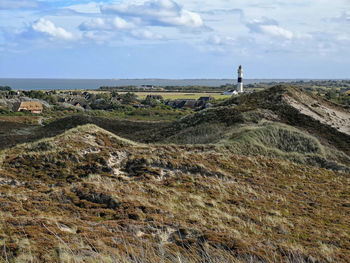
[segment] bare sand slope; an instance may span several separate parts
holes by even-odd
[[[327,101],[321,100],[318,98],[302,92],[296,92],[299,94],[292,94],[295,96],[290,96],[290,94],[285,94],[284,98],[288,104],[297,109],[301,113],[309,116],[319,121],[324,124],[328,125],[334,128],[343,133],[350,135],[350,110]]]

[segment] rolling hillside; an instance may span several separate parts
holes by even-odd
[[[0,132],[0,149],[21,143],[34,141],[44,137],[52,137],[77,126],[91,123],[122,137],[143,143],[170,143],[184,145],[189,144],[204,145],[215,145],[217,151],[256,156],[260,155],[275,158],[336,170],[349,171],[350,163],[350,110],[306,92],[296,87],[284,85],[280,85],[260,92],[238,96],[213,107],[187,116],[178,121],[172,122],[141,122],[82,115],[69,116],[55,121],[45,126],[33,126],[4,122]]]
[[[277,86],[259,93],[245,94],[172,123],[136,122],[80,115],[63,118],[44,126],[19,123],[7,125],[0,136],[2,149],[0,153],[0,262],[290,262],[350,262],[350,159],[349,110],[305,92],[295,87]]]
[[[350,253],[350,191],[350,178],[348,174],[262,157],[253,157],[217,152],[213,145],[203,146],[147,145],[123,139],[94,125],[83,125],[55,137],[17,146],[1,152],[0,183],[1,202],[0,211],[0,261],[9,262],[211,262],[348,262]]]

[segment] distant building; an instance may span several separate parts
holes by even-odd
[[[166,103],[166,105],[176,108],[188,108],[195,109],[197,105],[197,101],[193,99],[179,99],[175,100],[168,100]]]
[[[199,101],[207,102],[216,100],[213,98],[215,97],[209,96],[205,97],[201,97],[200,96]]]
[[[192,99],[187,99],[167,100],[165,103],[165,104],[174,108],[186,108],[195,110],[198,109],[203,109],[209,107],[213,106],[212,105],[212,104],[208,102],[216,100],[212,97],[202,97],[202,98],[198,100]]]
[[[214,106],[212,105],[214,104],[208,103],[203,107],[208,108],[210,108]]]
[[[230,96],[234,95],[238,95],[238,92],[237,91],[232,89],[232,90],[225,91],[223,94],[224,95],[232,95]]]
[[[186,100],[182,107],[183,108],[195,109],[197,106],[197,102],[196,100],[192,100],[188,99],[190,100]]]
[[[42,113],[43,109],[43,105],[39,102],[21,102],[17,111],[19,112],[24,110],[29,111],[33,113],[39,114]]]
[[[141,85],[141,88],[144,89],[154,89],[154,86],[152,85]]]

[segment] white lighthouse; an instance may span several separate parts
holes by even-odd
[[[244,92],[243,87],[243,70],[241,64],[238,69],[238,76],[237,89],[238,93],[242,93]]]

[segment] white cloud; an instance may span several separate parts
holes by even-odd
[[[72,33],[71,33],[60,27],[56,27],[52,22],[43,18],[41,18],[32,25],[32,28],[34,31],[46,34],[52,37],[53,38],[65,40],[74,40],[75,38]]]
[[[88,21],[83,22],[79,27],[80,30],[85,31],[103,30],[110,30],[112,29],[111,24],[106,23],[106,22],[104,19],[100,18],[95,18]]]
[[[105,5],[101,6],[101,12],[105,14],[116,14],[124,18],[127,17],[140,19],[144,23],[149,25],[158,26],[182,27],[189,28],[199,28],[204,26],[204,23],[200,15],[194,12],[188,10],[179,5],[175,2],[171,0],[153,0],[141,4],[119,5]]]
[[[118,17],[113,18],[115,19],[109,19],[95,18],[88,21],[83,22],[79,27],[80,30],[85,31],[104,31],[123,30],[128,30],[136,28],[136,26],[134,23],[130,22],[127,21],[122,18]]]
[[[262,32],[274,37],[281,37],[286,39],[290,39],[294,38],[294,36],[293,32],[290,31],[276,25],[262,25],[261,28]]]
[[[116,0],[0,0],[0,8],[11,8],[11,10],[1,10],[1,26],[6,33],[0,39],[0,43],[18,43],[16,49],[46,45],[54,45],[63,46],[68,43],[56,41],[44,41],[48,39],[78,40],[74,42],[68,42],[69,46],[92,45],[99,43],[109,46],[141,45],[145,43],[162,44],[167,40],[170,45],[176,45],[185,44],[203,52],[214,53],[218,51],[233,57],[240,55],[255,57],[263,57],[270,53],[288,55],[292,54],[301,57],[320,52],[324,54],[330,54],[331,50],[336,54],[349,54],[350,31],[348,27],[350,16],[349,8],[340,3],[346,0],[335,0],[327,6],[326,0],[320,0],[322,4],[317,4],[313,1],[297,0],[293,1],[281,0],[268,0],[263,3],[259,0],[244,1],[232,0]],[[44,20],[38,19],[45,16]],[[211,31],[205,29],[210,27]]]
[[[98,18],[82,23],[79,27],[80,31],[84,31],[83,35],[84,37],[95,41],[99,43],[105,42],[106,40],[110,40],[117,37],[119,39],[122,37],[129,37],[138,39],[151,40],[158,40],[164,37],[160,34],[156,33],[149,30],[145,27],[139,27],[134,24],[123,19],[124,18],[116,17],[113,19],[106,19]]]
[[[221,39],[223,38],[217,35],[213,35],[215,36],[210,36],[207,42],[210,44],[216,45],[220,45],[224,43],[223,39]]]
[[[136,27],[133,23],[129,22],[128,22],[125,20],[119,17],[117,17],[113,20],[113,24],[115,28],[120,29],[131,29]]]
[[[90,2],[88,3],[82,4],[78,4],[65,7],[72,10],[73,10],[77,12],[91,14],[95,13],[99,13],[100,11],[100,3],[96,2]]]
[[[278,26],[278,22],[276,20],[267,18],[265,17],[263,17],[259,19],[254,19],[246,23],[246,25],[249,29],[251,32],[256,33],[263,33],[262,28],[260,27],[264,26],[269,25],[274,25]]]
[[[83,34],[82,34],[84,39],[92,40],[97,43],[99,44],[103,44],[107,41],[109,41],[113,38],[113,34],[111,32],[101,31],[85,31],[87,32],[83,32]]]
[[[288,40],[297,39],[311,39],[312,37],[310,34],[306,33],[294,32],[285,28],[280,26],[278,22],[275,20],[264,17],[260,19],[255,19],[251,21],[246,23],[246,25],[250,30],[250,32],[260,34],[271,37],[275,38],[279,38]]]
[[[159,34],[157,34],[151,31],[147,30],[133,30],[132,32],[131,30],[131,35],[136,38],[141,39],[155,40],[159,40],[163,38],[163,36]]]

